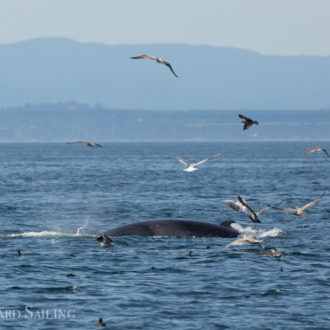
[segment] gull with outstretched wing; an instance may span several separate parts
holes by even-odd
[[[242,204],[239,200],[233,201],[235,200],[222,200],[223,203],[228,207],[238,212],[242,212],[246,214],[247,214],[247,207]]]
[[[88,141],[78,141],[74,142],[69,142],[66,144],[84,144],[89,147],[94,148],[103,147],[103,146],[97,143]]]
[[[159,57],[151,55],[146,54],[142,55],[133,57],[129,57],[132,59],[150,59],[154,60],[159,63],[165,65],[170,69],[174,76],[178,78],[178,77],[174,71],[170,63]]]
[[[319,152],[319,153],[323,151],[329,158],[330,156],[326,149],[321,147],[313,147],[309,149],[305,152],[304,156],[308,155],[308,154],[313,152],[315,151]]]
[[[228,247],[238,245],[255,244],[261,245],[260,243],[264,242],[262,240],[258,240],[256,237],[249,235],[245,235],[241,236],[237,239],[225,246]]]
[[[238,196],[238,201],[244,206],[251,212],[251,215],[249,217],[253,223],[261,223],[260,219],[258,218],[260,214],[270,209],[271,208],[273,208],[283,202],[284,201],[281,201],[278,203],[272,206],[268,206],[258,211],[256,211],[240,196]]]
[[[272,208],[283,211],[293,212],[294,215],[300,217],[301,217],[306,213],[305,210],[310,207],[316,204],[324,195],[324,192],[320,197],[313,201],[312,201],[301,207],[296,206],[296,208],[281,208],[275,207],[275,205],[270,207]]]
[[[174,154],[177,160],[187,166],[188,167],[183,170],[187,172],[192,172],[198,169],[197,166],[200,165],[209,160],[219,157],[220,154],[219,153],[215,155],[200,161],[195,163],[190,163],[178,155]]]

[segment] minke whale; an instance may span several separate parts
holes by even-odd
[[[104,234],[111,237],[130,236],[154,236],[177,237],[193,237],[202,238],[206,237],[213,238],[234,238],[239,236],[239,232],[230,226],[235,221],[225,221],[218,225],[204,222],[181,220],[155,220],[153,221],[147,221],[121,226],[102,233],[101,236]]]

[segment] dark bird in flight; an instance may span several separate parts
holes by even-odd
[[[84,141],[77,141],[75,142],[68,142],[68,144],[84,144],[89,147],[94,148],[103,147],[103,146],[99,144],[94,142]]]
[[[159,63],[166,65],[171,71],[174,75],[174,76],[178,78],[178,76],[177,76],[169,62],[166,61],[159,57],[154,56],[146,54],[142,55],[134,57],[129,57],[132,59],[151,59],[157,61]]]
[[[315,151],[319,152],[319,153],[323,151],[329,158],[330,156],[326,149],[321,147],[313,147],[309,149],[305,152],[304,156],[308,155],[308,154],[313,152]]]
[[[296,206],[296,208],[278,208],[274,206],[271,206],[272,208],[283,211],[293,212],[294,215],[300,217],[301,217],[306,213],[305,210],[310,207],[317,203],[324,195],[324,192],[319,198],[313,201],[312,201],[301,207]]]
[[[251,215],[248,217],[250,218],[252,222],[257,223],[261,223],[260,219],[258,217],[260,214],[271,208],[274,208],[274,206],[278,205],[283,202],[282,201],[278,203],[273,206],[268,206],[258,211],[256,211],[249,205],[248,204],[241,196],[238,196],[238,201],[251,212]]]
[[[241,114],[238,115],[238,116],[243,119],[242,122],[244,125],[243,130],[246,130],[252,126],[253,124],[258,125],[259,125],[259,122],[257,121],[252,120],[252,119],[245,116]]]

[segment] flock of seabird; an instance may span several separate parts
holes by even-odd
[[[256,212],[240,195],[236,201],[232,200],[221,200],[228,207],[238,212],[242,212],[247,215],[253,223],[261,223],[259,216],[262,213],[270,209],[274,209],[282,211],[293,212],[294,216],[301,217],[306,213],[306,209],[316,204],[324,195],[324,192],[320,197],[312,201],[301,207],[296,206],[295,208],[281,208],[277,206],[283,202],[283,200],[273,205],[270,205]],[[192,172],[196,171],[198,166],[206,162],[206,161],[214,159],[220,156],[218,152],[217,154],[202,160],[194,163],[190,163],[178,155],[174,154],[177,160],[187,167],[183,170],[186,172]],[[237,239],[227,245],[226,247],[249,244],[255,244],[259,245],[262,241],[251,235],[244,234]],[[151,55],[146,54],[129,58],[133,59],[150,59],[167,66],[175,77],[178,78],[170,63],[159,57]],[[259,122],[239,113],[238,117],[242,119],[243,126],[243,130],[247,130],[253,125],[259,125]],[[103,233],[97,240],[101,246],[108,248],[113,246],[114,242],[110,237]],[[268,255],[277,258],[287,255],[281,250],[270,249],[265,251],[260,251],[258,255]],[[103,146],[95,142],[78,140],[80,141],[68,142],[68,144],[84,144],[88,147],[93,148],[102,148]],[[330,158],[330,156],[326,149],[321,147],[312,147],[305,152],[304,156],[316,151],[320,153],[323,152]],[[107,326],[100,317],[97,324],[98,327],[102,327]],[[76,275],[68,272],[67,277],[75,277]],[[20,256],[24,255],[18,248],[17,255]],[[192,257],[192,251],[189,251],[187,255]],[[235,221],[230,221],[228,222],[232,223]],[[281,267],[281,271],[283,271],[283,267]],[[209,246],[206,247],[208,250]]]
[[[252,207],[248,205],[246,201],[240,196],[238,196],[238,200],[222,200],[223,203],[228,207],[238,212],[242,212],[248,215],[252,222],[257,223],[262,223],[258,217],[260,214],[270,209],[274,209],[282,211],[294,212],[292,213],[300,218],[306,213],[305,210],[310,207],[316,204],[324,195],[324,192],[320,197],[315,200],[308,203],[301,207],[296,206],[296,208],[280,208],[276,206],[280,204],[285,200],[283,200],[274,205],[269,205],[259,211],[255,211]],[[262,241],[251,235],[244,234],[237,239],[230,243],[226,247],[238,245],[252,244],[256,244],[260,245]],[[285,255],[284,251],[270,250],[268,251],[264,251],[258,254],[261,255],[269,255],[278,258]],[[247,210],[249,210],[251,214],[249,216]]]
[[[313,201],[312,201],[301,207],[296,206],[296,208],[281,208],[277,206],[283,202],[283,200],[273,205],[270,205],[256,212],[240,195],[236,201],[230,200],[222,200],[223,203],[230,208],[238,212],[242,212],[248,215],[251,221],[256,224],[261,222],[259,218],[260,214],[271,209],[291,212],[298,217],[302,217],[305,213],[306,209],[314,205],[325,195],[323,193],[320,197]],[[220,156],[219,153],[215,155],[194,163],[190,163],[177,154],[173,154],[177,160],[187,167],[183,170],[186,172],[192,172],[196,171],[198,166],[206,162],[206,161],[214,159]],[[131,57],[131,59],[150,59],[155,61],[168,67],[174,76],[178,78],[170,63],[159,57],[147,54]],[[249,235],[246,235],[227,245],[228,246],[247,244],[260,244],[261,241]],[[243,126],[243,130],[247,130],[254,125],[259,125],[258,121],[238,113],[238,117],[242,119]],[[113,240],[104,234],[98,238],[99,243],[104,247],[108,247],[113,246]],[[326,149],[321,147],[314,147],[307,150],[304,155],[305,156],[315,151],[320,152],[324,152],[330,159],[330,156]],[[95,142],[83,141],[78,141],[74,142],[68,142],[71,143],[84,144],[89,147],[94,148],[102,147],[103,146]],[[283,251],[269,250],[259,254],[267,255],[266,254],[276,257],[284,255]]]
[[[232,200],[221,200],[228,207],[238,212],[242,212],[247,215],[253,223],[261,223],[259,216],[262,213],[270,209],[274,209],[282,211],[293,212],[294,216],[301,217],[306,213],[305,210],[310,207],[316,204],[324,195],[324,192],[320,197],[314,200],[301,207],[296,206],[295,208],[282,208],[276,207],[283,202],[283,200],[273,205],[270,205],[256,212],[240,195],[236,201]],[[178,155],[174,154],[177,160],[187,167],[183,170],[186,172],[192,172],[196,171],[198,166],[206,162],[206,161],[214,159],[221,155],[218,153],[215,155],[194,163],[190,163]],[[255,244],[259,245],[262,241],[251,235],[244,234],[237,239],[227,245],[226,247],[249,244]],[[178,78],[177,74],[174,71],[170,63],[159,57],[146,54],[129,58],[134,59],[151,59],[161,64],[165,65],[170,69],[174,76]],[[107,248],[111,247],[115,244],[112,239],[104,233],[96,239],[101,246]],[[247,130],[253,125],[259,125],[259,122],[243,115],[239,114],[239,118],[243,119],[242,122],[244,125],[242,130]],[[258,255],[268,255],[277,258],[287,255],[281,250],[270,249],[265,251],[260,251]],[[102,148],[103,146],[95,142],[78,140],[74,142],[66,142],[69,144],[84,144],[88,147],[93,148]],[[330,156],[326,149],[321,147],[312,147],[305,152],[304,156],[316,151],[320,153],[323,152],[330,158]],[[107,326],[100,317],[97,324],[98,327],[102,327]],[[17,256],[24,256],[20,249],[17,249]],[[75,277],[76,275],[68,272],[65,277]],[[187,255],[192,257],[192,251],[189,251]],[[235,221],[228,220],[229,224]],[[283,267],[281,267],[281,271],[283,271]],[[206,249],[210,248],[208,245]]]
[[[268,206],[258,211],[256,211],[240,196],[238,196],[238,200],[234,201],[235,200],[222,200],[223,203],[228,207],[238,212],[242,212],[246,214],[248,209],[251,213],[249,216],[252,222],[257,223],[261,223],[260,219],[258,217],[260,214],[270,209],[274,209],[284,211],[292,212],[296,216],[301,217],[306,213],[305,210],[310,207],[316,204],[324,195],[324,192],[320,197],[313,201],[312,201],[301,207],[296,206],[295,208],[280,208],[276,206],[280,204],[285,200],[281,201],[276,204],[272,205],[268,205]]]

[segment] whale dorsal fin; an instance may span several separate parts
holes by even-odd
[[[221,226],[231,227],[232,222],[233,223],[237,223],[235,221],[231,220],[226,220],[220,223]]]

